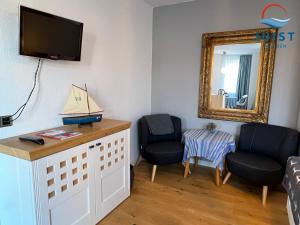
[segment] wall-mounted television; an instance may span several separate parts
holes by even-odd
[[[80,61],[81,57],[81,51],[83,28],[83,23],[78,22],[68,19],[43,12],[23,6],[20,6],[20,55],[33,56],[33,57],[46,58],[54,60],[61,60]]]

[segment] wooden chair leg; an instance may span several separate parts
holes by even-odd
[[[225,177],[223,181],[223,185],[224,183],[225,185],[231,176],[232,175],[231,172],[228,172]]]
[[[263,186],[262,201],[263,206],[267,205],[266,204],[268,192],[268,186]]]
[[[153,165],[152,173],[151,182],[154,182],[155,177],[156,173],[157,165]]]
[[[216,185],[219,187],[221,185],[221,181],[220,172],[219,168],[216,168]]]
[[[224,172],[226,175],[229,171],[228,167],[228,163],[227,160],[225,160],[224,165]]]
[[[190,172],[190,164],[188,159],[185,163],[185,167],[184,178],[186,178]]]

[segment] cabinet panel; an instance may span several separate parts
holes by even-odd
[[[129,129],[103,138],[97,141],[102,144],[98,146],[95,152],[95,186],[96,208],[96,221],[100,220],[125,199],[129,196]]]
[[[92,167],[89,163],[88,159],[90,156],[90,152],[86,144],[46,157],[40,160],[37,167],[34,169],[38,170],[39,176],[38,182],[41,190],[37,192],[47,205],[43,207],[42,213],[44,217],[48,214],[48,218],[50,218],[50,225],[76,225],[91,224],[92,209],[92,204],[90,200],[90,176]]]
[[[119,167],[110,174],[102,179],[102,196],[103,202],[105,202],[109,201],[109,199],[113,198],[115,194],[123,189],[125,185],[125,167]]]
[[[89,201],[86,200],[89,199],[89,190],[87,189],[83,189],[83,190],[75,194],[70,198],[67,199],[63,202],[55,207],[51,209],[51,224],[55,224],[55,225],[59,224],[64,225],[72,224],[81,225],[86,225],[91,224],[90,217],[90,210]]]

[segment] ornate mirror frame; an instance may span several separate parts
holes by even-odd
[[[205,118],[234,121],[267,123],[268,119],[271,93],[275,58],[277,34],[277,29],[263,29],[257,29],[233,31],[226,32],[208,33],[203,34],[202,39],[202,57],[200,77],[199,106],[198,104],[198,117]],[[238,44],[249,44],[252,43],[261,43],[260,57],[259,64],[257,85],[255,105],[255,110],[235,109],[215,109],[209,108],[211,87],[212,69],[213,65],[214,47],[219,45]]]

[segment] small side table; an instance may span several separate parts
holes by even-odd
[[[190,166],[189,164],[190,158],[195,157],[203,158],[207,160],[212,161],[213,165],[216,169],[216,185],[220,186],[221,182],[220,180],[221,172],[224,169],[225,157],[227,153],[235,151],[236,146],[235,144],[235,140],[234,136],[226,132],[215,130],[213,133],[205,129],[191,129],[184,132],[182,139],[183,143],[185,144],[183,161],[185,165],[184,179],[186,178],[190,171]]]

